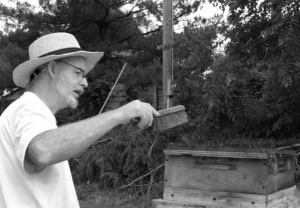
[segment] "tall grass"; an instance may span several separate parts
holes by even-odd
[[[126,191],[122,190],[122,191],[114,189],[100,189],[97,184],[83,184],[76,186],[76,189],[80,204],[80,208],[138,208],[151,208],[151,199],[147,199],[146,197],[139,195],[131,191]]]
[[[166,145],[162,135],[146,130],[142,131],[131,125],[127,126],[119,126],[103,139],[112,138],[112,141],[109,142],[88,150],[78,158],[70,160],[73,178],[76,185],[79,198],[85,199],[83,196],[89,192],[84,192],[84,191],[88,184],[97,184],[95,189],[100,190],[106,190],[119,189],[118,193],[131,193],[132,196],[137,196],[149,200],[152,198],[162,198],[163,176],[164,171],[163,168],[159,168],[164,162],[163,150]]]

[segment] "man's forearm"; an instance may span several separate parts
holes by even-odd
[[[77,155],[88,147],[92,144],[98,139],[104,135],[114,127],[122,122],[119,121],[122,117],[120,114],[121,112],[115,110],[110,112],[95,116],[94,117],[77,122],[76,123],[68,124],[59,128],[42,133],[35,137],[30,143],[27,149],[26,155],[26,159],[30,161],[41,168],[47,167],[49,165],[61,162],[69,159]]]

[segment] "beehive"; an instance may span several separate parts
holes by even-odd
[[[269,208],[273,207],[280,208],[287,207],[285,208],[299,207],[299,201],[293,196],[296,190],[294,181],[296,152],[288,150],[266,149],[247,149],[221,148],[181,146],[173,146],[168,147],[164,152],[166,156],[165,165],[165,178],[163,200],[153,200],[154,207],[158,208],[177,207],[210,207],[263,208]]]

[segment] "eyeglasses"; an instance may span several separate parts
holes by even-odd
[[[29,82],[33,81],[41,72],[45,70],[45,69],[48,64],[49,63],[46,63],[36,68],[34,72],[30,75],[30,81]]]
[[[71,66],[81,71],[82,77],[83,79],[86,78],[85,71],[82,69],[73,65],[61,60],[56,61],[59,62],[61,62]]]
[[[30,75],[30,82],[36,78],[41,71],[43,71],[44,67],[43,69],[43,66],[38,68]]]

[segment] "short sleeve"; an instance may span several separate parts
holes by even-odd
[[[27,170],[29,165],[25,160],[25,154],[28,146],[32,139],[38,135],[49,130],[57,128],[56,121],[55,117],[47,107],[42,105],[30,103],[21,108],[17,114],[15,121],[15,139],[14,144],[15,150],[17,157],[23,168]]]

